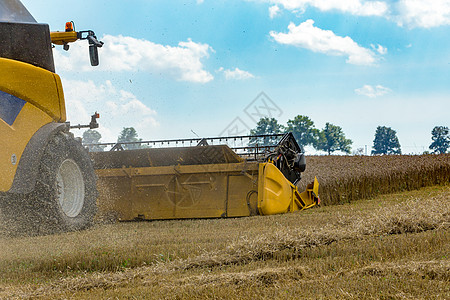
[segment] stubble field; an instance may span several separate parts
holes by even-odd
[[[360,174],[388,174],[382,170],[371,171],[367,164],[360,173],[351,172],[352,166],[360,166],[349,162],[350,158],[330,157],[309,159],[306,179],[315,171],[321,181],[322,198],[326,205],[301,212],[283,215],[228,219],[186,220],[109,224],[99,224],[87,231],[40,237],[0,237],[0,298],[125,299],[247,299],[251,298],[282,299],[450,299],[450,187],[449,156],[429,156],[434,169],[415,163],[412,171],[404,171],[405,163],[387,164],[389,182],[402,182],[401,174],[406,174],[410,181],[384,192],[368,193],[350,198],[345,186],[358,185],[357,178],[369,180]],[[330,174],[329,159],[346,167],[343,172]],[[412,189],[413,181],[428,182],[431,186],[411,191],[393,192]],[[416,166],[430,170],[422,176],[412,177]],[[379,184],[386,184],[385,177],[378,175]],[[334,177],[340,183],[332,186]],[[340,195],[334,200],[333,190]]]

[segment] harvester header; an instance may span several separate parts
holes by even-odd
[[[98,146],[110,146],[112,151],[91,153],[98,178],[99,199],[98,203],[101,214],[115,217],[120,220],[136,220],[230,217],[279,214],[309,208],[319,203],[317,180],[310,184],[304,192],[300,193],[296,185],[306,167],[306,163],[303,151],[291,133],[273,135],[225,137],[131,142],[116,144],[112,143],[96,144]],[[250,145],[231,148],[222,142],[246,139]],[[148,145],[146,149],[124,150],[131,145]],[[159,145],[172,145],[172,147],[156,147]],[[264,141],[271,141],[271,144],[264,144]],[[88,148],[94,144],[86,144]]]

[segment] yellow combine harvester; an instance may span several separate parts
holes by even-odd
[[[3,142],[0,152],[0,167],[2,174],[0,181],[0,202],[1,222],[11,232],[25,232],[31,234],[44,234],[84,229],[92,225],[99,206],[101,213],[114,214],[121,220],[223,217],[276,214],[308,208],[318,203],[318,181],[310,185],[305,192],[299,194],[296,184],[305,168],[304,155],[291,134],[284,136],[276,146],[263,153],[259,153],[258,146],[250,152],[255,159],[242,158],[226,145],[208,145],[204,141],[197,147],[114,151],[89,154],[85,148],[69,133],[70,128],[97,128],[97,114],[93,115],[90,125],[71,126],[66,120],[65,102],[61,81],[54,69],[52,44],[61,45],[68,51],[68,43],[88,39],[91,65],[98,65],[97,48],[102,46],[92,31],[75,32],[72,22],[67,23],[64,32],[50,32],[48,25],[37,23],[19,0],[0,0],[0,137]]]

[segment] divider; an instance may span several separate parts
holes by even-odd
[[[276,166],[269,162],[265,163],[261,163],[259,168],[258,208],[261,215],[269,215],[285,213],[309,208],[314,206],[320,202],[318,195],[319,184],[316,177],[313,183],[309,184],[304,192],[299,193],[298,188],[285,178],[281,171]]]

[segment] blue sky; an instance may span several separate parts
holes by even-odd
[[[300,114],[309,116],[318,128],[323,128],[326,122],[341,126],[347,137],[353,140],[353,149],[372,146],[377,125],[389,126],[396,130],[404,153],[416,153],[426,150],[431,142],[431,129],[437,125],[450,126],[450,0],[403,0],[399,1],[329,0],[179,1],[76,1],[76,5],[54,0],[45,1],[45,5],[36,1],[22,0],[38,22],[49,23],[52,30],[62,30],[66,21],[74,20],[77,30],[93,29],[106,44],[100,51],[100,67],[89,67],[87,42],[79,41],[66,53],[59,47],[54,50],[56,67],[63,80],[70,121],[74,123],[86,123],[94,110],[100,111],[103,141],[115,141],[121,128],[134,126],[143,139],[185,138],[198,136],[215,136],[228,133],[233,128],[240,132],[256,126],[252,112],[259,108],[260,116],[273,114],[282,124]],[[263,91],[278,110],[264,110],[262,98],[255,99]]]

